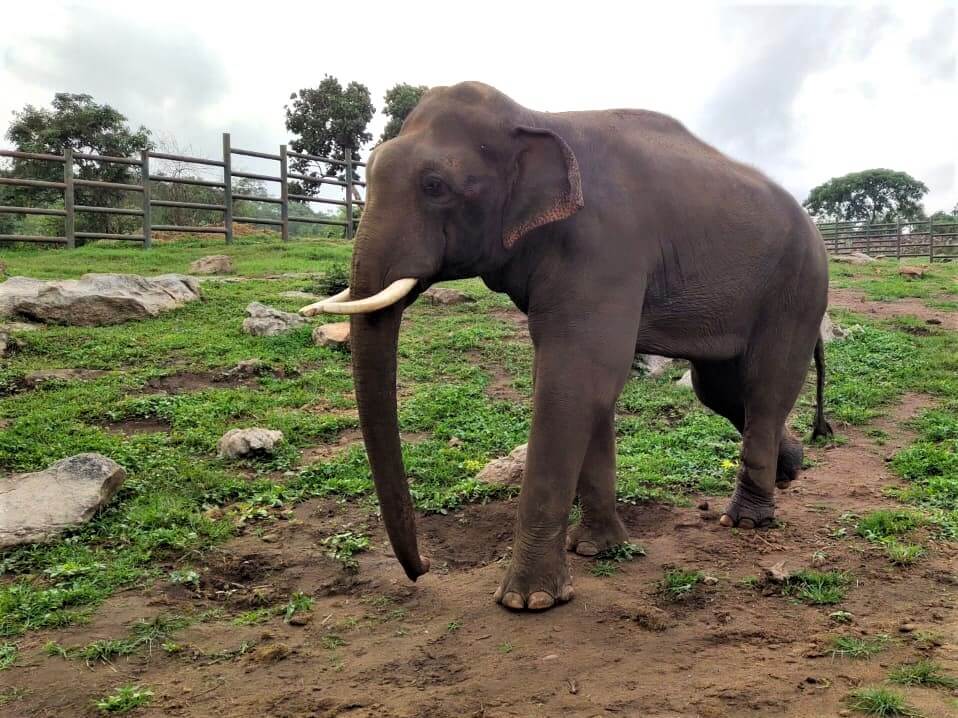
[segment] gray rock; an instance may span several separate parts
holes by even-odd
[[[431,287],[421,294],[421,298],[427,302],[436,305],[453,305],[472,302],[476,301],[472,297],[458,290],[444,287]]]
[[[26,374],[20,382],[27,388],[35,388],[47,383],[56,382],[84,381],[94,379],[108,374],[108,371],[69,368],[65,369],[58,369],[34,371]]]
[[[121,274],[87,274],[76,280],[43,281],[22,277],[14,277],[0,284],[0,316],[24,317],[46,323],[91,326],[114,324],[151,317],[201,298],[199,284],[194,278],[172,274],[149,277]]]
[[[522,444],[513,449],[508,456],[496,459],[490,462],[476,475],[475,480],[491,484],[521,485],[526,461],[528,444]]]
[[[832,321],[826,312],[823,316],[820,327],[820,335],[824,343],[828,343],[835,340],[841,340],[848,336],[848,331],[839,326]]]
[[[691,370],[687,370],[682,376],[676,383],[677,386],[684,387],[690,389],[694,389],[691,374]]]
[[[633,361],[633,368],[638,374],[651,377],[659,377],[665,373],[674,361],[673,359],[657,355],[637,354]]]
[[[313,329],[312,336],[314,343],[318,346],[330,348],[340,348],[348,350],[350,346],[350,324],[348,321],[319,325]]]
[[[190,264],[189,272],[193,274],[213,275],[214,274],[231,274],[235,272],[233,260],[229,255],[209,255],[196,260]]]
[[[271,368],[267,363],[259,359],[254,358],[239,362],[238,364],[223,373],[223,377],[226,379],[249,377],[257,376],[269,372]]]
[[[274,453],[276,446],[283,441],[284,437],[281,431],[258,428],[250,428],[246,429],[231,429],[222,436],[217,445],[219,458],[235,459],[254,454],[270,454]]]
[[[0,330],[0,357],[5,357],[9,349],[13,346],[13,341],[11,337],[4,331]]]
[[[119,464],[97,453],[83,453],[62,460],[42,471],[14,476],[0,482],[0,548],[47,540],[68,529],[86,522],[102,507],[107,504],[126,478],[126,472]]]
[[[830,255],[832,261],[839,263],[845,263],[857,265],[863,265],[873,263],[877,261],[876,259],[862,252],[854,252],[847,255]]]
[[[279,296],[287,298],[312,302],[318,301],[323,297],[308,292],[293,290],[280,292]]]
[[[243,323],[243,331],[254,336],[276,336],[306,325],[306,320],[299,315],[282,311],[258,302],[251,302],[246,308],[247,317]]]

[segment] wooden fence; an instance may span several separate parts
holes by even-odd
[[[290,222],[342,226],[347,239],[354,237],[354,207],[362,208],[365,203],[356,189],[367,185],[355,177],[355,169],[365,167],[365,163],[317,156],[289,151],[286,145],[281,145],[277,154],[249,150],[232,147],[229,133],[224,133],[222,159],[210,159],[143,150],[138,158],[77,153],[69,149],[62,155],[0,150],[0,157],[57,163],[63,166],[63,182],[0,176],[0,185],[63,191],[63,208],[0,206],[0,213],[64,217],[64,236],[0,234],[0,241],[49,243],[75,247],[77,239],[102,239],[136,241],[149,248],[153,231],[224,234],[226,243],[232,243],[234,222],[278,226],[283,240],[288,241]],[[77,213],[96,213],[142,217],[141,234],[126,234],[75,231]],[[215,189],[223,192],[223,204],[172,201],[152,198],[151,187],[157,183],[185,184]],[[141,182],[133,184],[74,178],[76,161],[120,164],[138,168]],[[152,224],[152,208],[167,207],[219,212],[223,214],[223,224],[192,226]],[[75,204],[75,190],[88,187],[139,194],[143,198],[139,207],[110,207]],[[172,161],[222,169],[222,180],[209,180],[196,177],[174,177],[151,173],[151,160]],[[328,217],[289,217],[289,202],[327,204],[345,208],[345,220]],[[289,160],[304,160],[343,167],[343,180],[322,176],[309,176],[289,171]],[[345,198],[341,200],[290,192],[289,180],[337,186],[345,190]],[[268,175],[234,170],[231,163],[235,155],[279,162],[279,175]],[[280,218],[237,216],[234,212],[235,201],[280,204]],[[263,196],[233,192],[233,178],[279,183],[279,196]]]
[[[850,254],[855,252],[899,258],[912,257],[927,257],[931,261],[953,259],[958,258],[958,219],[952,220],[924,220],[875,223],[851,222],[819,223],[818,227],[829,252],[835,254]]]

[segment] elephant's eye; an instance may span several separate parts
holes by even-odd
[[[446,191],[446,187],[443,181],[439,177],[432,175],[423,178],[422,183],[422,190],[428,197],[438,198],[442,197]]]

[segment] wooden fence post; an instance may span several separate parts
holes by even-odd
[[[933,263],[934,259],[934,220],[929,218],[929,263]]]
[[[866,222],[865,227],[865,254],[871,255],[871,226],[870,222]]]
[[[896,217],[896,259],[900,260],[901,256],[901,222],[900,217]]]
[[[143,245],[144,249],[149,249],[151,245],[152,222],[151,217],[151,189],[149,177],[150,173],[149,150],[143,150],[141,153],[141,162],[142,202],[143,218],[142,222],[143,232]]]
[[[230,133],[223,132],[223,151],[224,203],[225,211],[224,215],[225,237],[227,244],[233,244],[233,216],[232,193],[231,150]]]
[[[64,152],[64,209],[65,213],[64,228],[64,234],[66,241],[67,247],[72,249],[76,247],[75,236],[75,209],[73,159],[73,152],[72,148],[67,148]]]
[[[288,181],[287,146],[284,144],[280,146],[280,179],[281,201],[281,235],[284,242],[289,241],[289,214]]]
[[[351,155],[351,148],[346,148],[345,157],[346,155],[346,239],[350,241],[353,237],[353,216],[352,207],[353,175]]]

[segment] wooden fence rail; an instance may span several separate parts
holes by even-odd
[[[365,182],[356,179],[355,169],[365,167],[365,163],[290,152],[282,144],[277,154],[231,147],[230,133],[223,133],[223,159],[213,159],[144,150],[137,158],[78,153],[69,149],[60,155],[0,150],[1,157],[63,164],[63,181],[48,181],[11,177],[0,177],[0,185],[63,191],[63,209],[54,208],[0,205],[0,214],[57,216],[64,218],[64,236],[46,236],[15,234],[0,234],[0,241],[36,242],[76,247],[76,239],[104,239],[138,241],[146,248],[150,247],[154,231],[223,234],[227,243],[233,243],[233,225],[237,222],[279,227],[283,241],[288,241],[290,222],[341,226],[347,239],[354,237],[354,207],[365,207],[357,188],[365,188]],[[141,234],[118,234],[75,231],[77,213],[98,213],[142,217]],[[75,160],[122,164],[139,167],[140,184],[105,182],[74,177]],[[193,209],[223,213],[223,225],[192,226],[152,224],[152,209],[158,207]],[[142,202],[139,208],[118,208],[76,204],[75,197],[77,187],[103,189],[142,194]],[[196,186],[223,191],[223,203],[183,202],[153,198],[152,187],[158,183],[165,183]],[[176,177],[151,173],[151,160],[173,161],[222,169],[222,179],[214,181],[192,177]],[[343,167],[345,181],[321,176],[316,177],[290,172],[288,166],[289,159],[301,159]],[[289,214],[289,202],[326,204],[345,207],[345,221],[323,216],[294,217]],[[345,190],[345,200],[289,192],[289,180],[306,181],[316,184],[338,186]],[[278,176],[232,170],[232,158],[236,155],[279,162]],[[278,197],[233,192],[233,178],[280,183],[280,193]],[[236,216],[233,209],[235,201],[241,201],[280,205],[280,218]]]
[[[874,223],[862,222],[841,222],[821,223],[817,225],[829,252],[833,254],[848,254],[859,252],[871,255],[881,255],[900,259],[910,257],[927,257],[930,261],[958,259],[958,220],[928,220],[921,220]]]

